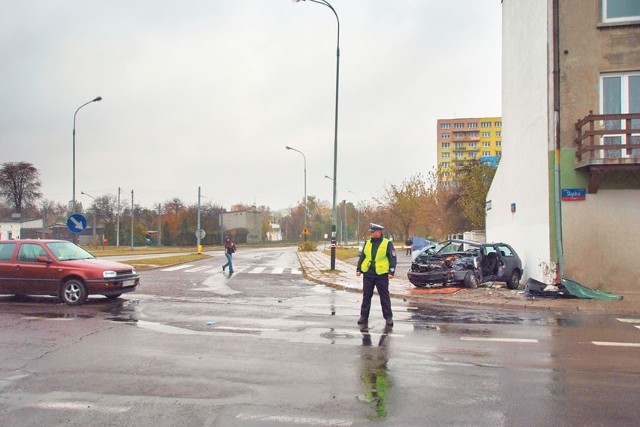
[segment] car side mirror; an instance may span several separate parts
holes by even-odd
[[[37,261],[41,263],[47,263],[47,264],[52,262],[52,260],[46,256],[38,256]]]

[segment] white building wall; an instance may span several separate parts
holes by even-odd
[[[486,223],[486,234],[487,242],[503,241],[511,244],[522,258],[524,267],[524,280],[529,277],[546,282],[552,282],[555,270],[550,261],[551,257],[549,196],[550,192],[549,169],[550,126],[548,93],[550,61],[548,41],[549,27],[549,1],[504,0],[502,17],[503,33],[502,85],[503,151],[501,160],[487,198],[488,207]],[[511,211],[511,204],[515,204],[515,212]]]

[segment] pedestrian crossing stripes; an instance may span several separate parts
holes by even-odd
[[[283,275],[284,274],[299,275],[303,274],[301,270],[297,268],[264,266],[260,265],[254,266],[234,266],[234,273],[261,274]],[[184,264],[182,265],[169,267],[159,270],[165,272],[175,272],[179,271],[187,273],[195,273],[212,274],[221,273],[222,271],[221,267],[213,267],[210,265],[206,265],[196,266],[192,264]]]

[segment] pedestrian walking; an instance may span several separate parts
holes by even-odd
[[[396,252],[392,242],[388,239],[383,237],[382,233],[385,227],[371,222],[370,227],[371,238],[366,241],[357,264],[356,276],[363,275],[363,297],[358,324],[362,325],[367,324],[370,312],[372,296],[376,288],[379,295],[383,315],[387,326],[393,326],[393,317],[389,292],[389,280],[394,277],[397,259],[396,258]]]
[[[411,238],[407,238],[405,242],[406,250],[406,255],[408,256],[412,254],[413,246],[413,241]]]
[[[225,271],[226,267],[229,267],[229,275],[233,274],[232,254],[235,253],[236,249],[235,245],[228,237],[226,238],[225,239],[225,254],[227,261],[227,263],[222,266],[223,274]]]

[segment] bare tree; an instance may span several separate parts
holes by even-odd
[[[21,213],[24,207],[33,203],[43,196],[40,191],[41,183],[38,170],[31,163],[23,162],[8,162],[3,164],[0,170],[0,194],[9,204],[13,206],[16,212]]]

